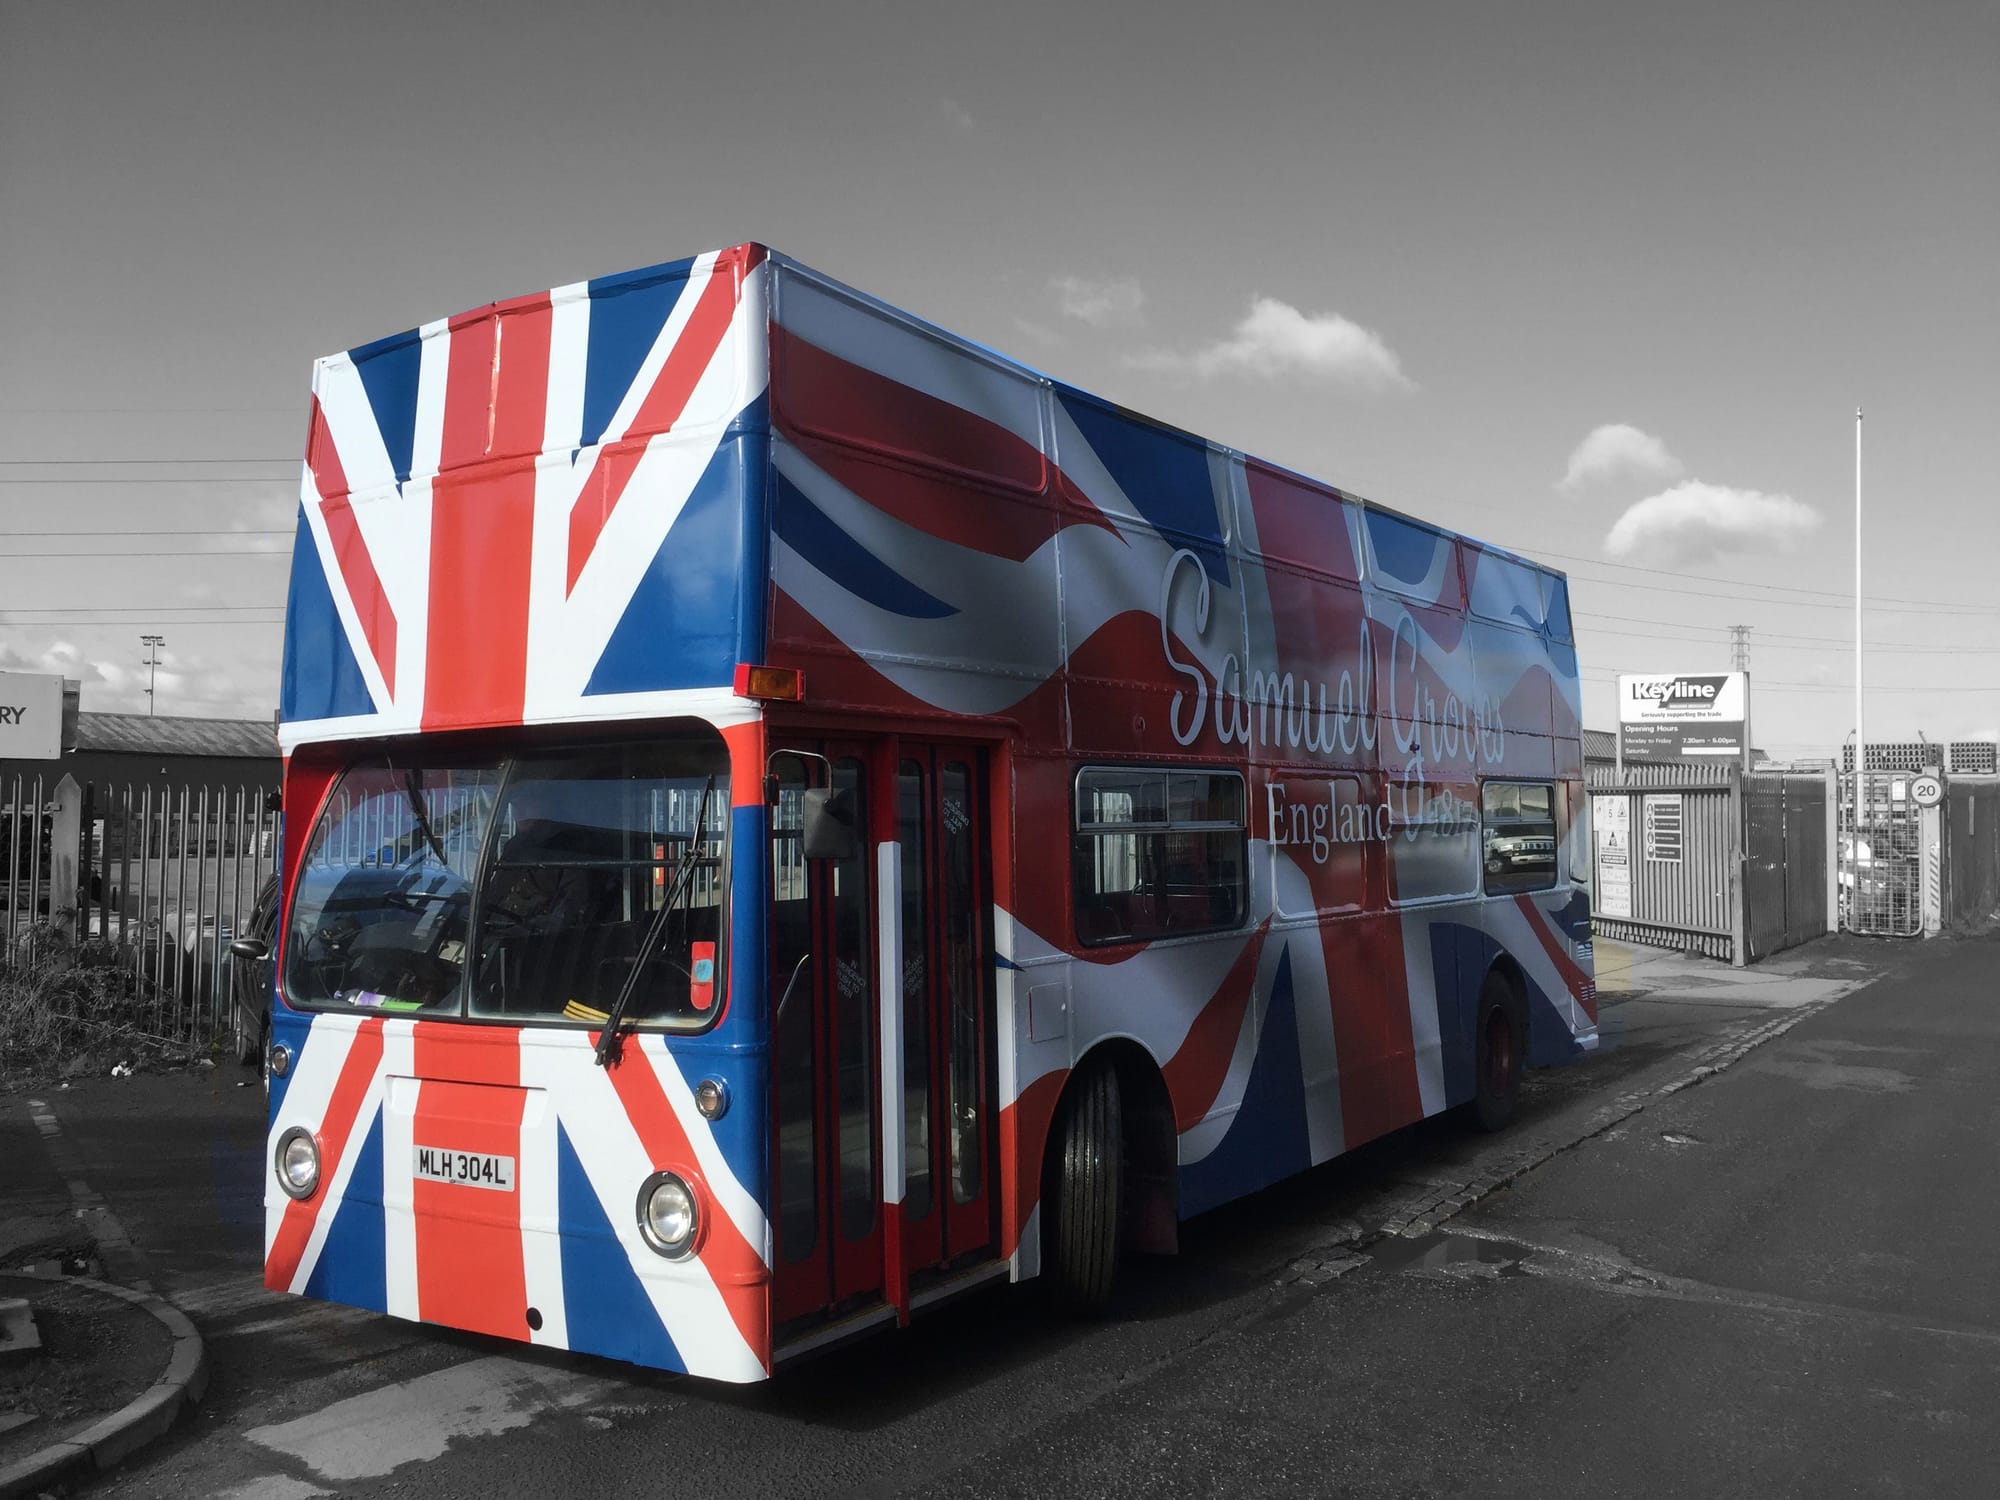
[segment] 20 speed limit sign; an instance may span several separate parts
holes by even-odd
[[[1920,808],[1930,808],[1939,805],[1943,797],[1944,788],[1940,778],[1933,775],[1923,775],[1916,778],[1911,784],[1911,798]]]

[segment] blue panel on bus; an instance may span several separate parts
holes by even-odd
[[[412,469],[422,347],[420,331],[410,330],[353,349],[348,354],[361,381],[399,487],[409,479]]]
[[[1480,927],[1440,920],[1429,924],[1431,958],[1437,1003],[1446,1107],[1469,1101],[1473,1096],[1472,1042],[1478,989],[1499,947]]]
[[[567,1134],[558,1123],[558,1218],[561,1228],[562,1278],[568,1348],[682,1372],[687,1368],[643,1289]]]
[[[1061,393],[1062,407],[1137,514],[1178,544],[1186,545],[1200,560],[1211,579],[1226,587],[1231,582],[1214,482],[1206,446],[1108,409],[1086,398]]]
[[[376,707],[340,619],[305,514],[301,508],[293,553],[293,568],[287,612],[280,703],[280,718],[285,722],[375,714]]]
[[[587,284],[590,303],[580,445],[589,446],[599,442],[687,286],[694,261],[689,259],[637,271],[595,279]]]
[[[1288,941],[1272,979],[1270,1000],[1262,1019],[1258,1047],[1239,1110],[1220,1144],[1206,1158],[1182,1167],[1180,1177],[1180,1214],[1184,1219],[1312,1166]]]
[[[386,1285],[382,1116],[378,1110],[363,1141],[327,1237],[304,1291],[304,1295],[377,1311],[386,1311]],[[329,1175],[336,1164],[328,1161]]]
[[[857,597],[885,611],[912,619],[939,619],[958,613],[956,609],[913,583],[842,528],[783,475],[776,477],[773,528],[778,539],[824,576]]]
[[[671,527],[606,645],[585,688],[584,696],[701,687],[726,687],[733,681],[738,635],[735,614],[738,528],[746,483],[737,440],[721,443]]]

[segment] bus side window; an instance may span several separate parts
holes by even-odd
[[[1487,781],[1482,787],[1484,889],[1489,896],[1552,888],[1556,881],[1557,830],[1554,815],[1554,788],[1551,784]]]
[[[1078,773],[1075,788],[1073,851],[1073,898],[1078,941],[1089,946],[1231,929],[1241,924],[1247,905],[1247,853],[1244,782],[1236,772],[1120,766],[1086,768]]]

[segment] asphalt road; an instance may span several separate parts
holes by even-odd
[[[1187,1227],[1180,1258],[1134,1263],[1112,1318],[1080,1325],[1045,1312],[1033,1288],[999,1288],[752,1388],[715,1387],[270,1296],[259,1289],[261,1129],[258,1101],[233,1072],[95,1082],[51,1098],[68,1142],[157,1287],[188,1308],[209,1339],[213,1379],[201,1412],[98,1487],[110,1495],[512,1494],[1265,1494],[1971,1494],[2000,1490],[2000,1280],[1992,1274],[2000,1125],[2000,940],[1899,947],[1825,942],[1828,974],[1866,963],[1895,973],[1816,1012],[1715,1075],[1584,1137],[1592,1109],[1686,1074],[1690,1059],[1795,1003],[1689,984],[1606,1007],[1607,1056],[1533,1079],[1522,1122],[1500,1138],[1475,1139],[1434,1121]],[[1384,1241],[1357,1255],[1337,1245],[1419,1195],[1462,1181],[1513,1140],[1580,1141],[1423,1239]]]

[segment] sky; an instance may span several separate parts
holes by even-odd
[[[1565,569],[1571,576],[1589,726],[1613,727],[1617,673],[1726,670],[1732,625],[1749,625],[1755,741],[1778,757],[1833,756],[1854,724],[1855,408],[1865,408],[1862,546],[1868,738],[2000,736],[2000,486],[2000,5],[1975,3],[1384,4],[850,5],[40,3],[0,0],[0,667],[81,677],[85,709],[145,711],[144,634],[164,636],[157,712],[269,718],[277,699],[282,615],[312,359],[482,303],[752,239],[1119,403]]]

